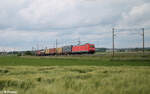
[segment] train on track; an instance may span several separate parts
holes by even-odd
[[[37,50],[36,52],[36,56],[43,56],[58,55],[66,55],[81,54],[91,54],[95,53],[95,45],[93,44],[87,43],[83,45],[73,45],[65,46],[58,48],[53,48],[42,50]]]

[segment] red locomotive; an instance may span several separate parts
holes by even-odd
[[[89,53],[93,54],[95,52],[95,48],[94,44],[90,44],[88,43],[84,45],[77,45],[72,47],[72,53],[79,53],[80,54],[85,53]]]

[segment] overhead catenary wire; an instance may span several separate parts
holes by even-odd
[[[142,30],[142,34],[139,35],[142,35],[142,51],[144,56],[145,43],[144,34],[145,36],[144,31],[146,29],[142,28],[112,28],[112,48],[113,52],[112,50],[113,54],[114,57],[115,42],[114,44],[116,34],[115,33],[115,32],[119,32],[132,31],[137,31],[141,32]],[[130,33],[131,34],[138,34],[138,32],[136,32],[132,33],[134,32]]]

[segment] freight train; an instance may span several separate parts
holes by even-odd
[[[96,45],[87,43],[83,45],[74,45],[64,46],[60,48],[53,48],[42,50],[37,50],[36,53],[37,56],[42,56],[57,55],[64,55],[79,54],[91,54],[95,53],[95,46]]]

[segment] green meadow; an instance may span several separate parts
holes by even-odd
[[[69,56],[48,56],[44,57],[26,56],[0,56],[0,91],[15,91],[19,94],[149,94],[150,90],[150,54],[144,56],[140,55],[132,54],[121,54],[123,55],[118,54],[114,57],[107,55],[100,55],[94,54],[96,55],[91,55]]]

